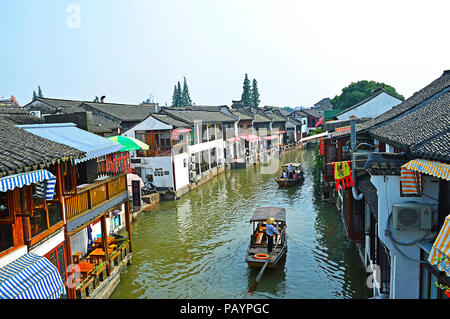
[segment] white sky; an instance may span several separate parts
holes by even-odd
[[[0,96],[16,95],[22,105],[31,101],[32,92],[40,84],[46,97],[94,100],[95,96],[107,95],[106,102],[139,103],[152,94],[160,104],[170,103],[174,84],[186,75],[192,99],[197,105],[231,105],[231,100],[240,98],[245,73],[258,81],[262,105],[291,106],[310,106],[326,97],[332,98],[353,81],[372,80],[392,85],[406,98],[440,76],[445,69],[450,69],[450,1],[367,1],[235,0],[136,0],[122,1],[52,0],[26,1],[2,0],[0,4],[0,43],[8,43],[8,50],[0,50],[0,70],[11,76],[0,78]],[[81,28],[68,30],[66,7],[73,3],[81,8]]]

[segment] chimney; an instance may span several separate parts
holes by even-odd
[[[101,99],[101,103],[104,103],[104,98],[105,100],[106,96],[102,96]]]

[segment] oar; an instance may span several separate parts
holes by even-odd
[[[248,292],[248,294],[252,294],[256,288],[259,283],[264,272],[267,266],[269,261],[278,245],[278,240],[270,255],[267,259],[262,268],[258,274],[255,281],[250,288]],[[281,237],[284,231],[284,227],[280,234]]]

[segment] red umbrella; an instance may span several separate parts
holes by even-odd
[[[320,118],[318,122],[316,123],[315,127],[319,126],[319,125],[323,124],[323,118],[324,117]]]

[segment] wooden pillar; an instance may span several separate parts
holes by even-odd
[[[127,199],[124,203],[125,207],[125,213],[126,229],[128,233],[129,243],[130,252],[132,252],[132,243],[131,226],[130,211],[129,202]]]
[[[449,192],[448,189],[450,182],[447,181],[442,179],[439,179],[439,183],[438,208],[438,223],[439,227],[443,227],[442,226],[448,213],[450,208],[449,205],[449,201],[448,196]]]
[[[102,240],[103,248],[105,253],[105,257],[107,269],[107,273],[109,277],[110,274],[109,255],[108,251],[107,238],[108,234],[106,226],[106,214],[103,214],[101,217],[101,228]]]

